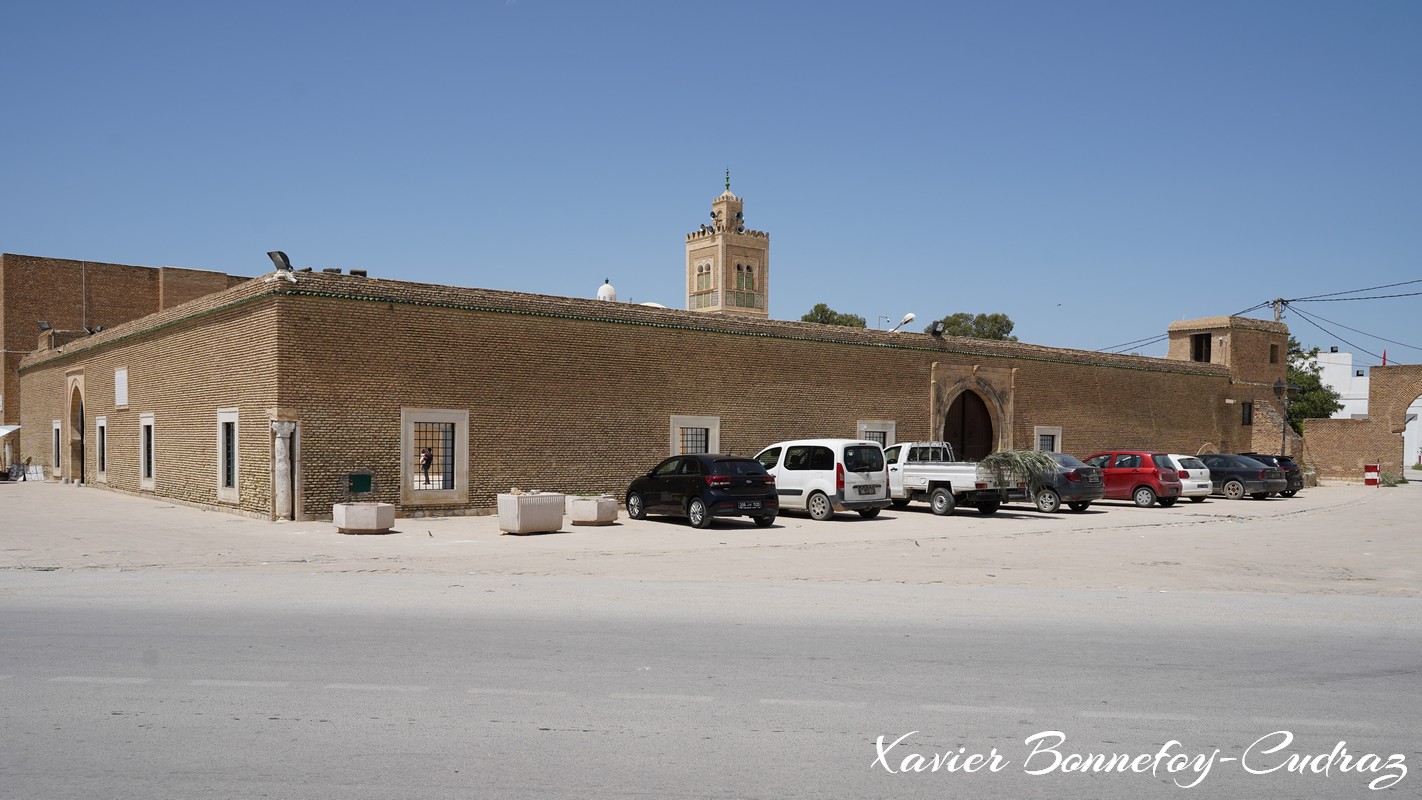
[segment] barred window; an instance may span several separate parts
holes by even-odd
[[[1253,420],[1253,402],[1241,402],[1242,416],[1242,426],[1252,426]]]
[[[680,452],[686,454],[709,453],[709,428],[691,427],[681,427],[680,432]]]
[[[447,490],[455,488],[455,468],[454,447],[455,423],[437,422],[415,422],[413,439],[415,450],[413,461],[418,470],[413,477],[413,488],[418,491],[431,490]]]
[[[869,441],[873,441],[882,446],[887,445],[887,432],[883,430],[865,430],[865,439]]]
[[[1042,434],[1038,436],[1038,445],[1037,449],[1040,451],[1055,452],[1056,448],[1056,436],[1051,434]]]

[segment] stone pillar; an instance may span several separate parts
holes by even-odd
[[[287,421],[272,421],[271,428],[276,437],[273,468],[274,480],[276,517],[281,520],[293,520],[292,476],[291,437],[295,430],[295,423]]]

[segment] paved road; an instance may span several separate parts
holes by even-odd
[[[536,537],[500,537],[491,518],[405,520],[396,536],[340,537],[326,523],[271,524],[100,491],[49,484],[0,489],[0,798],[471,798],[620,797],[1337,798],[1378,796],[1367,785],[1399,771],[1249,774],[1303,755],[1401,756],[1408,771],[1389,796],[1419,796],[1422,666],[1421,487],[1312,489],[1294,500],[1143,509],[1106,503],[1098,514],[1045,516],[1024,510],[941,519],[917,510],[821,523],[788,516],[767,531],[731,522],[704,532],[657,520]],[[1159,751],[1213,758],[1202,778],[1191,758],[1180,772],[1071,773],[1027,774],[1053,765],[1055,754],[1125,754],[1149,764]],[[996,752],[1000,770],[899,772],[908,757]],[[1054,730],[1067,737],[1055,750],[1032,756],[1028,738]],[[1277,730],[1296,737],[1277,753],[1265,754]]]
[[[1286,752],[1328,753],[1342,740],[1350,753],[1403,754],[1411,770],[1422,764],[1416,721],[1421,717],[1422,609],[1411,599],[1322,596],[1130,593],[829,584],[679,583],[573,578],[47,573],[12,577],[0,614],[0,793],[7,797],[288,798],[476,797],[823,797],[1138,798],[1183,796],[1165,774],[1025,774],[1051,764],[1050,753],[1028,760],[1027,736],[1055,729],[1068,737],[1060,752],[1153,754],[1172,738],[1179,752],[1239,759],[1258,738],[1285,729],[1298,738]],[[1247,775],[1236,762],[1217,761],[1188,796],[1206,798],[1366,798],[1373,775]],[[1001,772],[894,774],[875,764],[877,737],[913,733],[882,762],[898,769],[909,752],[996,751],[1009,763]],[[1416,796],[1419,775],[1406,776],[1402,796]],[[1280,764],[1278,755],[1256,755],[1256,768]]]

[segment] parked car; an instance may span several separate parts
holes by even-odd
[[[897,443],[884,450],[888,473],[890,499],[895,508],[903,508],[913,500],[927,501],[934,515],[951,515],[959,505],[975,507],[982,514],[993,514],[1000,508],[1003,498],[994,476],[975,462],[957,460],[951,443],[939,441]]]
[[[1073,512],[1084,512],[1091,503],[1105,496],[1105,484],[1102,470],[1067,454],[1051,453],[1058,465],[1055,470],[1036,476],[1041,486],[1030,499],[1040,512],[1051,513],[1056,512],[1064,501]],[[1024,499],[1027,493],[1023,492]]]
[[[1233,454],[1203,454],[1198,457],[1210,469],[1213,491],[1235,501],[1247,495],[1255,499],[1266,499],[1270,493],[1287,490],[1287,481],[1282,470],[1245,456]]]
[[[1240,455],[1251,458],[1267,465],[1281,469],[1284,473],[1288,488],[1278,493],[1284,497],[1293,497],[1302,489],[1304,485],[1302,468],[1290,457],[1283,455],[1273,455],[1253,453],[1241,453]]]
[[[1096,454],[1083,460],[1086,464],[1100,468],[1103,473],[1106,499],[1130,499],[1139,507],[1149,507],[1155,504],[1165,507],[1173,506],[1180,496],[1182,487],[1176,470],[1166,453],[1141,450],[1116,450]]]
[[[643,519],[648,514],[662,514],[685,517],[693,528],[706,528],[716,516],[750,516],[760,528],[771,525],[780,509],[775,479],[758,461],[742,456],[707,454],[691,454],[668,457],[646,474],[633,480],[626,493],[626,509],[631,519]]]
[[[837,511],[853,510],[866,518],[877,516],[881,509],[890,505],[887,471],[882,447],[874,441],[841,439],[809,439],[776,443],[765,448],[754,458],[774,477],[782,509],[806,510],[814,520],[828,520]]]
[[[1203,502],[1213,491],[1213,486],[1210,470],[1198,457],[1179,454],[1168,454],[1169,458],[1176,469],[1182,485],[1181,496],[1189,498],[1191,502],[1198,503]]]

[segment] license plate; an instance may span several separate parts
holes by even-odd
[[[857,485],[856,488],[857,493],[861,495],[870,495],[876,493],[878,487],[874,485]]]
[[[1087,483],[1092,484],[1100,484],[1101,480],[1099,475],[1092,475],[1087,477]]]
[[[762,501],[739,501],[737,507],[742,510],[753,510],[762,508]]]

